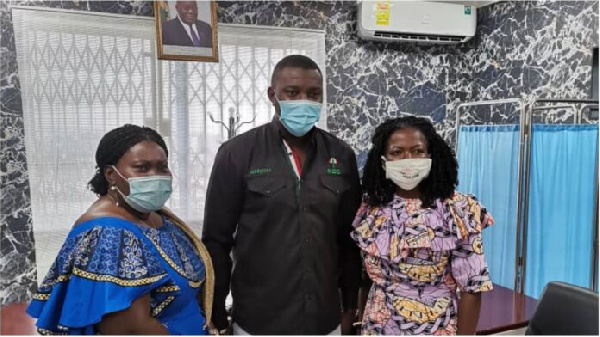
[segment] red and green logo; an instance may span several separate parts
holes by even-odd
[[[338,161],[335,157],[331,157],[331,158],[329,161],[329,166],[327,169],[327,174],[331,175],[335,175],[337,176],[341,175],[341,171],[338,167]]]

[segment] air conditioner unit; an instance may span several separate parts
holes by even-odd
[[[431,44],[455,44],[468,41],[475,35],[476,25],[476,7],[467,5],[443,2],[417,1],[361,1],[358,6],[358,34],[363,39],[389,42],[398,41]]]

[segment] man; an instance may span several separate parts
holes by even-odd
[[[195,47],[212,48],[212,29],[211,25],[202,21],[197,19],[198,9],[196,1],[177,1],[175,7],[178,13],[177,17],[164,23],[162,27],[162,41],[163,45],[171,45]]]
[[[268,95],[276,110],[276,117],[269,123],[251,130],[223,144],[216,157],[207,192],[203,240],[212,257],[216,278],[213,314],[215,324],[220,330],[228,327],[224,303],[231,284],[233,300],[233,334],[331,334],[350,333],[356,310],[357,292],[361,277],[361,264],[359,251],[348,235],[361,199],[360,186],[355,156],[350,147],[334,136],[315,127],[321,112],[323,96],[323,77],[316,63],[306,56],[292,55],[284,58],[274,68]],[[229,256],[233,247],[233,262]]]

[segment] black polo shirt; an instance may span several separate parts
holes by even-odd
[[[354,152],[347,144],[321,129],[315,128],[310,131],[306,160],[301,177],[297,177],[289,160],[276,120],[251,130],[223,144],[216,157],[208,188],[202,239],[212,257],[216,277],[214,323],[221,329],[225,324],[224,302],[231,286],[233,301],[233,321],[250,334],[326,334],[334,330],[340,323],[341,308],[338,287],[359,287],[361,279],[361,262],[358,248],[350,238],[351,224],[361,200],[360,184]]]

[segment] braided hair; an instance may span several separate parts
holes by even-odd
[[[408,116],[388,120],[378,126],[372,139],[373,146],[369,152],[368,157],[363,173],[362,184],[366,202],[372,206],[382,206],[392,201],[397,186],[387,178],[382,166],[381,156],[385,156],[388,140],[395,131],[407,128],[415,129],[423,134],[427,142],[427,150],[432,160],[431,173],[419,185],[423,207],[433,207],[435,199],[445,199],[452,196],[458,183],[458,165],[454,152],[437,132],[431,122],[422,117]]]
[[[94,193],[100,196],[107,195],[109,184],[104,174],[104,170],[107,166],[114,165],[120,160],[127,151],[139,143],[146,140],[156,142],[164,151],[168,157],[168,152],[166,144],[160,134],[148,127],[142,127],[130,124],[127,124],[123,126],[112,130],[105,134],[100,141],[95,157],[96,163],[96,171],[92,179],[89,181],[88,186]]]

